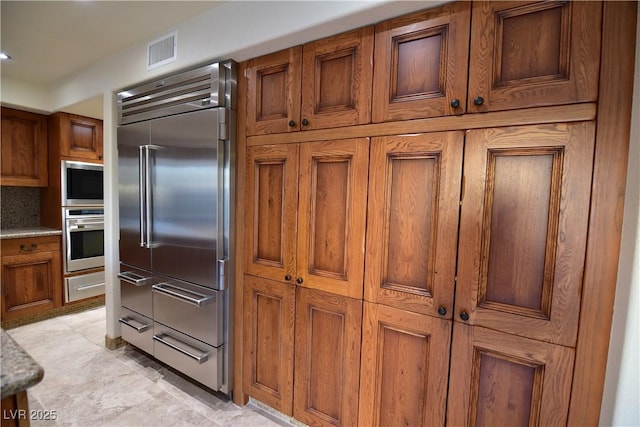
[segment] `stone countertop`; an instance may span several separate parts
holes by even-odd
[[[1,399],[15,394],[35,385],[41,381],[44,375],[44,369],[34,360],[16,343],[4,329],[0,329],[1,348],[0,353],[0,369]]]
[[[21,238],[34,237],[46,236],[55,235],[61,235],[63,231],[44,227],[29,227],[25,228],[9,228],[0,230],[0,238],[3,239]]]

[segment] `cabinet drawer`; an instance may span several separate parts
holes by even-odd
[[[51,236],[43,236],[23,238],[7,239],[3,239],[1,242],[2,255],[27,255],[32,253],[50,251],[61,251],[61,237],[56,235]]]
[[[163,279],[164,280],[153,285],[153,320],[167,325],[199,340],[215,346],[223,344],[223,316],[222,299],[226,293],[222,291],[218,291],[175,280]]]
[[[124,307],[121,307],[121,313],[119,321],[121,325],[122,338],[129,343],[150,354],[153,354],[153,321],[149,318],[141,315]]]
[[[119,276],[120,281],[121,297],[121,305],[127,308],[150,318],[153,318],[152,305],[152,290],[153,277],[151,273],[147,271],[138,269],[122,264],[121,263]]]
[[[155,358],[165,363],[210,388],[214,390],[219,390],[222,383],[222,355],[223,345],[217,348],[206,344],[154,321],[153,349]]]
[[[93,273],[67,278],[65,280],[65,302],[71,302],[79,300],[104,294],[105,290],[105,275],[104,271]]]

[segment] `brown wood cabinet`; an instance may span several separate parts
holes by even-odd
[[[362,308],[362,301],[320,291],[298,287],[296,293],[295,359],[294,378],[294,401],[293,414],[295,418],[309,425],[338,426],[357,426]]]
[[[452,364],[447,412],[447,424],[453,426],[471,425],[478,426],[563,426],[567,424],[575,349],[501,333],[484,328],[455,324],[451,357]]]
[[[471,324],[572,347],[576,344],[587,231],[595,125],[592,121],[568,124],[542,125],[474,130],[467,134],[464,171],[465,185],[461,214],[455,318]]]
[[[375,52],[373,102],[373,122],[379,122],[461,114],[466,111],[466,97],[471,5],[467,2],[455,2],[442,7],[397,18],[377,24],[375,28]]]
[[[244,334],[253,338],[245,343],[244,371],[248,373],[245,386],[251,395],[286,413],[311,424],[334,425],[353,425],[357,420],[358,393],[364,263],[364,249],[369,139],[361,138],[301,144],[256,146],[247,150],[246,181],[244,321]],[[295,340],[290,335],[295,323]]]
[[[62,280],[61,247],[60,236],[45,236],[39,237],[8,239],[1,240],[2,258],[2,290],[1,317],[3,321],[47,311],[62,305]]]
[[[360,383],[359,426],[444,426],[449,366],[449,352],[451,336],[451,321],[418,314],[380,304],[364,303],[364,319],[362,329],[362,354]]]
[[[1,166],[0,185],[7,186],[42,187],[46,187],[48,183],[47,152],[47,116],[29,112],[2,107],[0,115],[1,119]]]
[[[243,365],[247,371],[244,381],[245,390],[257,399],[286,414],[293,414],[293,389],[295,286],[262,278],[246,275],[244,279],[244,347],[244,356]]]
[[[377,426],[396,425],[596,425],[599,417],[615,291],[628,146],[633,78],[633,49],[618,49],[634,37],[638,4],[630,2],[574,2],[456,2],[376,24],[371,123],[290,133],[289,128],[253,130],[250,117],[240,143],[246,150],[244,239],[237,253],[245,258],[243,273],[257,276],[239,287],[271,279],[290,289],[296,277],[294,312],[293,371],[293,416],[307,423],[341,425],[355,414],[340,412],[348,396],[336,394],[338,369],[317,343],[333,343],[336,366],[351,359],[336,342],[346,342],[349,313],[362,313],[357,425]],[[339,280],[344,250],[364,253],[363,294],[351,293],[361,285]],[[246,297],[235,306],[244,314],[244,343],[248,339],[247,318],[256,310]],[[351,245],[352,224],[365,224],[366,245]],[[344,169],[369,162],[363,185]],[[366,213],[359,198],[352,212],[348,202],[357,188],[365,188]],[[250,99],[255,88],[251,71],[241,83]],[[369,152],[359,161],[357,153],[359,140],[369,140]],[[257,370],[248,362],[242,366],[245,380]],[[281,54],[284,62],[305,54],[301,52]],[[314,365],[329,373],[321,384]],[[363,307],[339,310],[360,299]],[[247,385],[242,391],[262,400]],[[354,379],[344,377],[342,393]],[[344,223],[350,224],[345,235],[339,233]]]
[[[458,226],[464,138],[464,132],[449,132],[372,138],[370,162],[366,250],[365,297],[367,301],[380,303],[416,312],[450,319],[453,311],[453,286],[455,281]]]
[[[589,1],[541,2],[516,3],[507,1],[482,1],[473,3],[468,96],[468,111],[473,112],[502,110],[547,105],[595,101],[598,95],[598,83],[601,37],[602,3]]]
[[[103,124],[102,120],[77,115],[63,112],[58,112],[49,116],[49,132],[52,143],[55,147],[59,147],[59,155],[62,159],[95,162],[102,162],[103,156]]]
[[[371,109],[373,45],[373,27],[369,26],[271,54],[249,61],[246,72],[249,83],[247,98],[247,135],[251,135],[348,126],[369,123],[371,119]]]
[[[247,151],[245,259],[246,273],[354,298],[362,298],[363,289],[365,221],[366,215],[368,156],[369,141],[365,138],[303,144],[250,147]]]
[[[473,3],[455,2],[436,9],[412,14],[377,24],[375,32],[375,57],[373,103],[373,122],[402,120],[541,106],[596,101],[598,93],[598,83],[602,5],[598,2],[511,2],[479,1]]]

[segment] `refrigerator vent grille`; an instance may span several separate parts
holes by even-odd
[[[224,63],[214,63],[189,70],[152,81],[130,89],[118,92],[118,120],[121,125],[177,114],[216,107],[234,108],[231,95],[235,81],[235,64],[232,60]]]
[[[148,45],[147,52],[147,71],[167,64],[176,61],[177,57],[177,32],[174,31],[170,34],[155,40]]]

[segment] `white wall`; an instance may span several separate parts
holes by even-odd
[[[613,322],[604,394],[601,413],[600,424],[604,426],[640,426],[640,25],[637,30],[636,43],[636,56],[631,135],[622,237]],[[638,13],[638,23],[640,23],[640,7]]]

